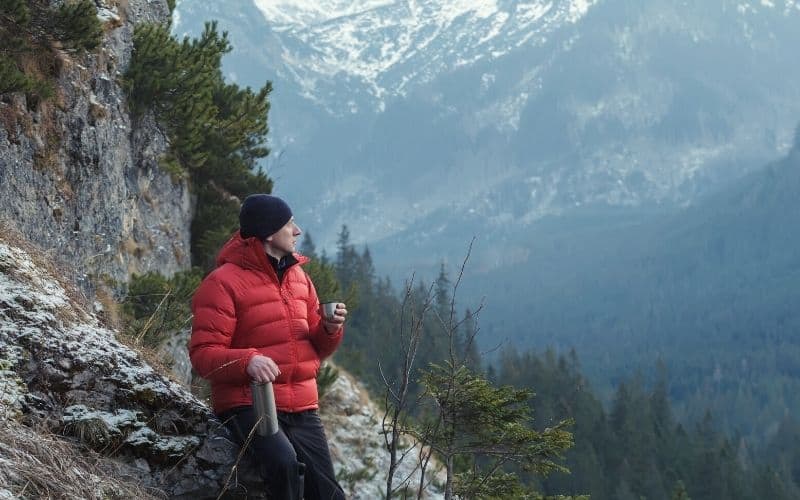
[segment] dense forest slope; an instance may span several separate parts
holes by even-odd
[[[489,338],[531,345],[575,346],[589,375],[605,393],[615,381],[638,370],[652,374],[657,359],[665,361],[672,379],[671,393],[683,414],[700,417],[706,409],[712,409],[726,427],[763,438],[774,432],[782,416],[799,410],[797,371],[800,348],[797,341],[800,264],[796,252],[800,219],[800,154],[797,145],[785,158],[763,167],[675,215],[628,215],[608,211],[541,221],[547,228],[530,234],[530,259],[505,269],[478,276],[474,280],[490,298],[483,320]],[[529,287],[532,293],[518,293]]]

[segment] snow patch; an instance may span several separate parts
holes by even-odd
[[[262,13],[267,20],[278,25],[293,26],[304,26],[322,24],[336,19],[354,16],[384,6],[392,4],[393,0],[254,0],[255,5]]]
[[[299,86],[301,95],[327,109],[333,114],[350,114],[354,108],[350,103],[367,97],[369,105],[378,111],[384,108],[387,97],[406,94],[411,86],[431,81],[441,74],[489,58],[500,58],[516,48],[546,41],[549,33],[579,20],[597,0],[529,1],[510,5],[494,0],[431,0],[415,2],[379,0],[363,0],[352,2],[341,0],[323,0],[317,3],[304,0],[256,0],[256,5],[280,40],[283,68]],[[328,98],[329,94],[340,96],[332,104]],[[349,89],[342,95],[342,87]]]
[[[22,409],[22,400],[27,392],[27,387],[20,377],[16,373],[13,369],[22,359],[22,349],[18,346],[0,344],[0,419],[4,419],[13,418],[19,415]],[[6,333],[0,323],[0,335],[5,335]]]
[[[570,5],[569,10],[569,14],[568,18],[569,22],[575,23],[576,22],[585,15],[589,8],[597,2],[597,0],[574,0]]]
[[[105,429],[110,435],[119,436],[129,429],[142,428],[145,424],[139,421],[140,416],[140,412],[127,409],[121,409],[112,413],[94,410],[82,405],[73,405],[65,408],[62,420],[66,425],[73,425],[90,421],[94,421],[102,423]]]

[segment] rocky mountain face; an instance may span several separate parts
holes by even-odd
[[[48,258],[25,243],[9,242],[4,236],[0,240],[0,388],[0,451],[0,498],[12,498],[27,488],[34,495],[57,497],[80,488],[76,497],[107,498],[109,494],[126,494],[137,489],[155,497],[214,499],[224,490],[232,497],[261,498],[255,467],[246,457],[240,460],[239,451],[206,405],[198,401],[187,389],[155,371],[134,350],[116,340],[116,332],[103,327],[95,316],[83,309],[68,285],[55,278]],[[378,498],[385,487],[388,456],[384,448],[380,422],[382,413],[356,381],[343,372],[320,404],[338,474],[350,498]],[[20,445],[36,441],[50,443],[75,455],[61,457],[61,461],[73,464],[61,479],[62,485],[47,483],[50,476],[58,473],[58,464],[48,467]],[[398,472],[396,485],[406,481],[415,484],[413,449]],[[86,454],[69,449],[60,435],[96,452],[82,459]],[[441,491],[431,483],[426,498],[441,497]],[[438,472],[432,469],[429,477],[440,480]]]
[[[270,172],[280,180],[279,192],[297,204],[298,218],[323,246],[332,247],[341,224],[350,224],[354,240],[370,244],[377,263],[385,269],[403,259],[406,265],[441,256],[457,262],[471,236],[479,235],[474,255],[490,263],[495,240],[518,249],[542,217],[569,213],[589,206],[673,210],[787,152],[800,114],[800,77],[792,51],[800,42],[800,4],[793,0],[777,2],[716,0],[712,2],[665,0],[644,3],[625,0],[532,2],[511,1],[447,2],[437,0],[336,2],[203,2],[184,0],[178,4],[177,33],[198,33],[204,20],[217,19],[229,33],[235,50],[223,62],[230,77],[252,86],[274,80]]]
[[[125,283],[131,273],[154,271],[169,275],[190,265],[189,227],[192,213],[191,195],[186,182],[174,180],[157,165],[167,148],[167,138],[151,117],[132,120],[120,80],[131,58],[133,26],[142,22],[167,22],[170,14],[165,1],[132,0],[123,4],[104,3],[97,13],[105,23],[107,33],[98,51],[86,57],[76,57],[66,52],[60,54],[54,98],[35,105],[19,94],[0,103],[0,217],[42,247],[70,261],[69,276],[90,297],[99,282]]]

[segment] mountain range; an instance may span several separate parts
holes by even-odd
[[[800,45],[800,3],[659,0],[645,3],[621,0],[534,2],[363,1],[359,2],[253,2],[242,0],[211,3],[182,0],[176,9],[175,33],[198,34],[204,21],[215,19],[228,32],[235,50],[223,62],[229,78],[254,87],[273,80],[269,172],[276,180],[276,191],[298,206],[299,219],[324,247],[331,247],[342,224],[350,225],[355,242],[379,245],[408,231],[418,239],[433,239],[413,254],[452,259],[464,251],[464,240],[442,242],[436,236],[449,222],[474,213],[478,223],[462,233],[480,235],[483,225],[506,224],[509,241],[546,215],[561,214],[587,204],[620,207],[673,207],[692,203],[694,197],[787,152],[800,112],[800,78],[792,48]]]
[[[789,228],[798,225],[796,128],[800,118],[800,69],[793,47],[800,46],[800,1],[724,0],[471,1],[250,2],[243,0],[207,3],[183,0],[177,6],[174,32],[197,35],[204,21],[217,19],[235,46],[224,62],[228,78],[254,87],[272,79],[271,155],[265,166],[276,181],[276,192],[295,205],[297,218],[320,246],[333,252],[338,230],[348,224],[352,242],[368,244],[379,271],[400,282],[412,274],[434,277],[442,261],[455,273],[474,237],[459,303],[472,307],[486,297],[481,316],[483,347],[489,351],[497,345],[577,347],[590,378],[608,394],[615,381],[638,369],[648,370],[660,357],[678,377],[671,392],[687,414],[710,408],[727,412],[726,426],[766,436],[782,414],[800,410],[794,391],[790,366],[796,349],[792,334],[798,326],[796,240]],[[736,415],[739,406],[760,407],[752,399],[762,400],[763,415]]]

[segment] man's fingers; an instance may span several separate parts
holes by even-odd
[[[257,382],[262,383],[274,381],[281,373],[279,368],[275,362],[271,358],[261,355],[253,357],[248,367],[248,374]]]
[[[280,374],[280,370],[276,363],[271,358],[267,358],[269,362],[267,367],[268,369],[268,373],[270,377],[270,381],[274,381]]]

